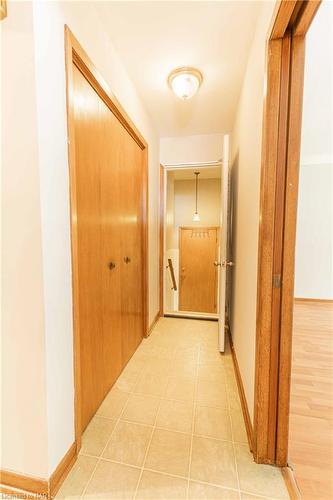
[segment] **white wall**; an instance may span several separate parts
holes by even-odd
[[[198,192],[198,211],[200,218],[200,222],[193,222],[193,214],[195,210],[195,180],[175,180],[174,185],[174,208],[175,212],[174,223],[174,242],[178,248],[179,231],[179,227],[184,226],[220,226],[220,209],[221,183],[221,179],[200,179],[199,175]]]
[[[160,141],[160,160],[163,165],[179,163],[202,162],[206,162],[219,160],[222,158],[223,146],[223,134],[211,134],[209,135],[179,136],[180,137],[163,137]]]
[[[1,129],[2,153],[2,330],[1,353],[2,359],[1,384],[2,394],[1,415],[2,419],[1,434],[1,467],[12,471],[29,473],[38,477],[46,477],[48,472],[47,448],[48,444],[46,408],[46,371],[43,296],[43,276],[41,246],[41,229],[37,137],[36,94],[33,55],[34,51],[32,29],[32,3],[9,2],[8,7],[8,17],[1,22],[1,81],[2,125]]]
[[[6,439],[2,448],[3,468],[46,478],[52,473],[74,440],[73,338],[67,144],[65,86],[64,25],[67,24],[84,48],[149,144],[149,314],[150,322],[159,310],[158,275],[158,226],[159,142],[149,119],[109,39],[102,26],[91,2],[10,2],[8,6],[8,18],[2,21],[6,53],[2,74],[6,75],[8,106],[5,118],[11,124],[6,129],[8,181],[5,185],[8,201],[6,208],[6,266],[9,271],[5,289],[8,309],[5,336],[11,343],[5,368],[12,383],[8,390],[22,396],[22,402],[10,401],[4,420]],[[32,426],[30,415],[38,410]],[[17,275],[14,285],[8,283]],[[21,16],[26,24],[18,24]],[[22,361],[23,354],[31,357]],[[38,427],[35,433],[33,424]]]
[[[332,38],[333,24],[333,3],[329,0],[323,0],[307,34],[306,41],[304,76],[303,114],[302,123],[301,164],[317,164],[332,163],[333,158],[333,122],[332,118],[333,112],[333,95],[332,91],[333,83],[333,42]]]
[[[91,3],[85,2],[34,2],[34,15],[37,89],[39,97],[38,110],[40,167],[45,288],[46,344],[48,377],[49,459],[49,472],[52,472],[73,441],[73,389],[72,322],[71,307],[69,213],[65,86],[64,43],[64,24],[68,25],[145,138],[149,146],[149,303],[150,323],[159,309],[158,296],[158,205],[159,157],[157,137],[132,85]]]
[[[332,34],[333,30],[333,3],[325,0],[321,5],[308,33],[306,44],[302,132],[301,159],[297,223],[297,228],[295,282],[295,297],[302,298],[333,299],[333,162],[333,108],[332,86],[333,58]]]
[[[333,193],[333,163],[321,165],[303,165],[300,170],[299,191],[297,223],[296,257],[295,280],[295,297],[300,298],[333,299],[333,209],[332,205]]]
[[[254,401],[255,354],[256,329],[257,260],[258,256],[259,200],[262,122],[263,112],[265,61],[265,41],[275,2],[263,2],[262,7],[250,53],[237,112],[235,124],[231,137],[231,171],[232,193],[234,200],[233,254],[232,259],[235,263],[233,270],[231,332],[241,374],[250,415],[253,421]]]
[[[175,248],[174,233],[174,228],[175,208],[174,204],[175,200],[174,188],[175,186],[174,175],[172,171],[167,173],[166,178],[166,196],[165,219],[166,231],[165,235],[166,239],[166,249]]]

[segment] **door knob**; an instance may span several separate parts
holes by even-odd
[[[115,263],[111,261],[108,266],[110,270],[113,270],[116,266],[116,264]]]
[[[214,266],[215,266],[218,267],[216,266],[221,266],[221,262],[215,261],[214,262]]]
[[[234,262],[230,261],[224,261],[223,263],[223,267],[230,266],[228,267],[232,267],[235,266]]]
[[[125,258],[124,256],[124,261],[126,264],[131,262],[131,260],[127,255]]]

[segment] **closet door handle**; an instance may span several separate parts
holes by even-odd
[[[116,267],[116,264],[115,263],[111,261],[108,265],[109,269],[112,270]]]
[[[127,256],[125,257],[124,258],[124,262],[127,264],[131,262],[131,259]]]

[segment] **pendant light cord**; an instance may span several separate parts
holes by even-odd
[[[196,178],[196,200],[195,213],[199,213],[197,211],[198,193],[198,176],[200,172],[195,172]]]

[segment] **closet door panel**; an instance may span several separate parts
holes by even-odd
[[[75,121],[77,212],[78,244],[78,277],[79,299],[80,329],[81,392],[81,411],[82,425],[84,429],[97,409],[102,398],[103,392],[102,382],[103,372],[101,361],[103,354],[102,338],[103,334],[103,308],[102,303],[103,285],[102,246],[101,187],[99,153],[103,146],[100,131],[100,100],[80,71],[74,66],[74,77],[75,107],[74,111]]]
[[[121,244],[122,254],[123,254],[121,299],[122,303],[123,358],[125,363],[130,359],[141,341],[143,336],[143,304],[142,243],[142,216],[143,212],[142,201],[142,170],[143,152],[134,140],[126,133],[124,141],[121,183],[122,181],[122,214],[123,218]]]
[[[102,283],[103,293],[102,297],[103,317],[103,359],[103,376],[102,383],[104,396],[108,392],[123,369],[122,350],[121,311],[121,264],[120,241],[121,214],[120,199],[120,157],[121,151],[119,141],[119,137],[121,126],[118,120],[104,103],[100,101],[102,125],[101,135],[103,142],[103,151],[101,165],[101,214],[102,236],[102,260],[103,264]]]
[[[82,431],[86,427],[115,381],[143,338],[144,319],[143,312],[143,209],[142,172],[144,153],[135,140],[108,107],[77,67],[73,64],[74,118],[75,148],[75,177],[77,218],[78,306],[80,337],[80,373],[81,413]]]

